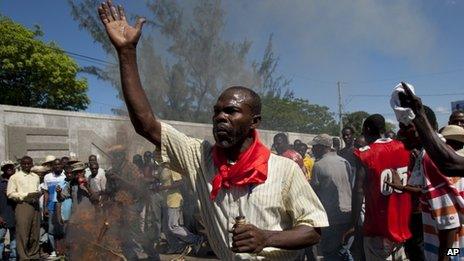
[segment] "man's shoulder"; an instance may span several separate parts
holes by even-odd
[[[288,164],[290,162],[294,163],[294,161],[289,158],[286,157],[282,155],[279,155],[271,153],[269,160],[269,164]]]
[[[21,171],[16,171],[9,179],[9,181],[16,179],[21,175]]]
[[[339,152],[341,155],[345,154],[349,154],[354,152],[355,148],[353,147],[346,147],[342,148]]]
[[[295,170],[301,170],[297,163],[293,161],[294,160],[279,155],[273,154],[271,153],[268,163],[268,171],[269,173],[273,173],[276,175],[288,177],[291,173],[295,172]]]
[[[329,163],[338,162],[347,162],[347,160],[339,155],[335,153],[330,153],[329,151],[329,155],[326,155],[328,156],[322,158],[321,160],[325,160],[324,161]]]
[[[98,173],[97,173],[96,177],[100,178],[101,177],[105,177],[106,175],[106,170],[102,169],[99,169]]]
[[[164,135],[169,135],[180,136],[183,138],[187,138],[195,141],[202,142],[207,140],[203,139],[197,138],[187,134],[183,131],[180,130],[168,123],[161,120],[162,137],[164,133]]]
[[[341,163],[346,161],[344,158],[339,156],[338,154],[329,152],[327,155],[325,155],[320,159],[316,161],[315,160],[314,166],[317,167],[329,167],[335,165],[333,164]]]

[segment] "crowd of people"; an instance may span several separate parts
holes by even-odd
[[[20,259],[55,259],[69,254],[70,240],[66,240],[68,223],[78,208],[87,208],[85,201],[94,207],[91,211],[95,219],[108,220],[108,216],[112,210],[104,205],[111,206],[110,201],[119,201],[115,199],[117,191],[124,191],[148,195],[143,201],[141,197],[131,203],[134,211],[140,219],[131,221],[140,224],[137,229],[139,233],[145,232],[150,233],[148,246],[142,248],[150,258],[160,259],[154,247],[162,245],[161,252],[168,254],[186,254],[192,251],[198,252],[205,240],[202,235],[197,234],[198,225],[193,217],[194,209],[190,193],[180,174],[154,161],[152,152],[146,151],[143,155],[135,154],[131,163],[126,158],[124,146],[118,145],[110,148],[109,152],[112,157],[111,167],[106,170],[100,167],[96,155],[90,155],[87,162],[82,162],[72,157],[65,156],[60,158],[50,155],[39,165],[33,165],[32,158],[25,156],[17,162],[9,160],[3,161],[1,165],[3,189],[0,194],[0,221],[2,225],[0,232],[0,251],[5,259],[13,260]],[[134,249],[126,249],[124,256],[135,257]],[[9,246],[7,250],[4,243],[8,231],[9,235]],[[183,207],[184,203],[191,205]]]
[[[464,212],[464,183],[460,176],[446,175],[446,169],[433,162],[433,154],[427,153],[416,126],[422,124],[416,119],[407,124],[400,122],[398,133],[387,135],[384,117],[375,113],[364,121],[362,134],[356,133],[353,127],[347,126],[342,129],[341,135],[344,145],[342,149],[336,146],[338,138],[325,134],[318,135],[311,141],[296,140],[291,144],[286,133],[278,133],[274,138],[270,153],[289,159],[295,163],[314,192],[313,196],[327,216],[328,224],[319,226],[320,242],[308,247],[294,258],[301,260],[368,260],[445,260],[448,249],[464,247],[462,223]],[[91,203],[95,218],[102,219],[109,210],[103,206],[114,197],[117,190],[134,190],[140,194],[149,193],[148,201],[136,200],[132,203],[137,214],[140,233],[150,233],[148,244],[143,246],[143,250],[152,260],[159,259],[158,252],[169,254],[197,254],[208,243],[208,233],[199,233],[199,225],[209,223],[194,218],[199,211],[195,206],[194,188],[187,186],[185,175],[173,170],[170,164],[157,162],[155,153],[162,156],[160,151],[146,151],[143,155],[135,154],[130,163],[127,158],[125,146],[118,145],[110,148],[111,167],[105,170],[101,168],[95,155],[90,155],[85,163],[73,157],[64,156],[60,158],[50,155],[39,165],[34,165],[32,158],[25,156],[17,162],[7,160],[1,163],[2,178],[0,194],[0,252],[5,260],[56,259],[69,253],[69,243],[66,239],[68,222],[84,200]],[[435,115],[429,107],[423,106],[423,120],[457,155],[464,155],[464,112],[456,111],[451,114],[448,125],[439,130]],[[122,252],[127,257],[137,258],[130,246]],[[5,238],[9,234],[9,246],[5,247]],[[130,186],[121,186],[121,180]]]
[[[0,237],[10,233],[9,259],[39,259],[46,250],[51,258],[63,253],[76,260],[107,260],[94,254],[91,246],[109,250],[107,254],[129,260],[139,259],[138,249],[144,252],[149,260],[158,260],[161,244],[165,253],[196,253],[207,244],[218,259],[225,260],[407,260],[464,260],[464,111],[453,111],[447,125],[439,128],[434,112],[415,95],[413,86],[402,82],[393,89],[390,104],[398,120],[399,132],[387,131],[384,117],[379,114],[370,115],[364,120],[361,133],[346,125],[340,134],[344,142],[327,134],[319,134],[310,141],[295,140],[292,144],[283,132],[276,135],[271,149],[260,141],[258,130],[261,119],[261,100],[259,95],[249,88],[238,86],[228,87],[218,97],[212,118],[214,142],[190,137],[157,118],[150,106],[138,75],[136,47],[144,21],[141,17],[133,27],[128,24],[122,7],[108,1],[99,6],[98,13],[111,42],[118,53],[122,90],[131,121],[137,133],[155,145],[155,151],[133,156],[130,162],[124,145],[116,145],[110,148],[111,167],[106,170],[101,169],[95,156],[91,155],[85,164],[70,157],[58,158],[49,155],[41,166],[34,166],[32,158],[24,156],[18,164],[7,160],[1,164],[3,189],[0,194]],[[85,201],[92,205],[90,220],[104,221],[97,238],[73,244],[74,237],[70,236],[83,216],[77,214],[85,207]],[[117,238],[114,249],[108,242],[111,235]]]
[[[305,260],[317,260],[321,257],[325,260],[448,260],[464,260],[464,255],[461,251],[464,247],[464,186],[462,166],[454,160],[440,158],[438,148],[433,148],[427,155],[425,143],[429,144],[434,138],[441,137],[441,153],[449,153],[461,161],[464,154],[464,111],[454,111],[449,118],[448,125],[439,129],[435,114],[429,107],[420,105],[416,108],[415,117],[406,122],[402,119],[401,104],[393,108],[399,120],[399,129],[398,133],[386,129],[385,120],[380,114],[374,114],[364,120],[362,133],[356,133],[353,127],[345,126],[340,133],[345,146],[340,150],[340,140],[327,134],[319,134],[311,141],[305,143],[298,139],[291,144],[284,133],[275,134],[272,149],[274,153],[292,160],[299,166],[324,207],[330,226],[321,228],[320,243],[305,250]],[[402,93],[409,93],[410,98],[420,102],[419,98],[410,92],[407,85],[402,87]],[[418,132],[418,124],[429,129],[428,137]],[[407,98],[402,98],[401,103],[407,103]],[[450,168],[460,173],[449,173]]]

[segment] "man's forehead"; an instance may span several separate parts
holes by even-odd
[[[246,93],[242,91],[238,90],[232,90],[222,93],[218,100],[217,106],[220,102],[222,106],[235,106],[239,107],[243,105],[247,105],[251,108],[251,97]]]

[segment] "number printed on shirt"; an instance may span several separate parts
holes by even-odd
[[[384,170],[383,170],[380,176],[380,192],[384,195],[386,196],[391,194],[394,192],[398,193],[402,193],[402,191],[394,189],[384,182],[388,181],[386,182],[392,182],[393,178],[393,173],[391,169],[386,169]],[[400,178],[401,182],[403,186],[407,185],[407,167],[403,167],[396,169],[396,171]]]

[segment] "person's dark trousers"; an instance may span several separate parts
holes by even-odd
[[[410,261],[421,261],[425,260],[424,253],[424,245],[423,230],[422,215],[419,211],[419,213],[413,213],[411,217],[410,225],[410,229],[412,234],[411,238],[405,242],[405,251]]]
[[[364,246],[363,241],[362,226],[356,230],[355,237],[353,244],[351,248],[352,255],[355,260],[360,261],[366,261],[365,255],[364,252]]]
[[[16,221],[16,229],[17,251],[18,256],[20,260],[39,260],[40,256],[39,251],[40,223],[40,213],[38,204],[33,205],[28,203],[19,203],[16,207],[15,211]]]

